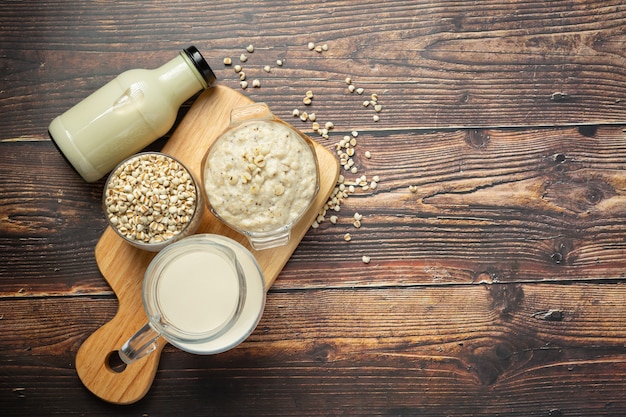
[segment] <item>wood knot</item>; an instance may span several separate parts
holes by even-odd
[[[590,203],[595,205],[602,201],[604,197],[604,193],[601,189],[594,187],[590,187],[587,191],[585,195],[586,200]]]
[[[556,264],[560,264],[563,260],[563,254],[559,252],[556,252],[551,255],[551,260]]]
[[[564,102],[569,100],[571,98],[570,97],[567,93],[561,92],[555,92],[551,94],[551,100],[555,102]]]
[[[335,348],[331,344],[325,343],[316,343],[313,348],[312,353],[311,351],[312,356],[316,362],[321,363],[327,363],[332,361],[335,355]]]
[[[481,384],[487,386],[495,384],[502,373],[506,371],[512,364],[516,355],[516,348],[512,344],[505,342],[501,342],[491,346],[479,346],[473,349],[467,359],[470,364],[468,369],[474,372]]]
[[[561,164],[565,162],[566,161],[566,157],[565,155],[561,153],[558,153],[553,156],[553,159],[556,164]]]
[[[602,202],[610,199],[618,194],[615,188],[609,183],[599,179],[589,178],[569,174],[564,171],[565,165],[558,165],[554,167],[558,179],[553,181],[546,181],[541,196],[544,201],[549,202],[569,212],[577,214],[585,214],[589,213],[591,208],[598,205]]]
[[[532,314],[532,317],[539,320],[552,321],[561,321],[565,318],[565,314],[562,310],[554,309],[539,311]]]
[[[550,261],[556,265],[564,264],[569,261],[568,256],[572,249],[573,244],[569,241],[561,241],[556,243],[550,256]]]
[[[578,131],[582,136],[589,137],[593,137],[597,134],[598,126],[594,125],[583,125],[585,126],[580,126],[578,127]]]
[[[481,149],[487,146],[490,140],[490,136],[485,130],[479,129],[471,129],[466,132],[465,139],[466,143],[471,147],[475,149]]]
[[[488,287],[491,300],[491,307],[496,310],[499,310],[500,316],[502,319],[507,320],[511,318],[512,313],[520,309],[524,298],[524,292],[521,286],[513,284],[494,284]]]

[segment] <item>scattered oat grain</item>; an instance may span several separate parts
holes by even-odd
[[[254,46],[251,44],[247,46],[246,49],[249,53],[253,53],[254,51]]]
[[[246,89],[248,86],[248,82],[244,80],[244,81],[239,82],[242,89]]]
[[[232,59],[229,57],[225,57],[223,61],[224,64],[227,65],[231,65],[232,63]]]
[[[252,83],[252,86],[255,88],[259,88],[261,85],[260,80],[256,79],[254,79]]]
[[[362,257],[362,262],[366,264],[369,264],[371,260],[370,256],[364,255]]]
[[[246,62],[248,58],[245,54],[241,54],[240,57],[239,56],[241,62]]]
[[[266,73],[270,73],[271,71],[271,67],[269,65],[265,65],[264,68],[263,68]]]

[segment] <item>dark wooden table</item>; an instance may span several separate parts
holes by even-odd
[[[448,2],[444,1],[210,2],[199,1],[2,1],[0,14],[0,416],[184,416],[343,415],[442,416],[625,416],[626,407],[626,8],[622,0]],[[358,174],[346,173],[346,179],[380,176],[376,189],[357,188],[342,205],[336,225],[327,220],[309,231],[269,292],[264,318],[250,338],[234,350],[214,356],[195,356],[166,346],[152,389],[141,401],[124,407],[105,403],[84,388],[75,372],[75,353],[86,338],[115,315],[118,301],[98,271],[93,250],[106,225],[99,205],[104,181],[87,185],[66,164],[47,136],[47,125],[56,116],[126,69],[158,67],[191,43],[197,46],[211,62],[221,84],[239,89],[239,77],[221,61],[228,55],[236,62],[249,43],[256,48],[244,65],[249,80],[259,79],[262,87],[243,91],[333,150],[335,143],[354,129],[359,132],[355,158]],[[310,124],[291,117],[308,89],[315,92],[314,102],[306,110],[335,125],[328,140],[315,135]],[[376,92],[383,107],[378,123],[373,120],[374,110],[361,104]],[[364,90],[363,95],[348,92],[345,77]],[[351,225],[355,211],[363,215],[361,228]],[[329,50],[310,51],[308,42]],[[159,150],[167,136],[150,147]]]

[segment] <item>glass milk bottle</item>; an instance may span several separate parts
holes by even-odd
[[[216,78],[209,65],[194,46],[187,47],[175,58],[155,70],[133,69],[123,73],[53,120],[49,127],[49,135],[61,152],[83,178],[89,182],[97,181],[109,172],[120,162],[143,148],[168,132],[175,122],[179,107],[188,99],[198,92],[212,84]]]

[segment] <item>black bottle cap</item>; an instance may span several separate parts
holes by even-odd
[[[216,77],[209,65],[195,46],[190,46],[184,49],[183,50],[193,63],[206,82],[209,86],[216,81]]]

